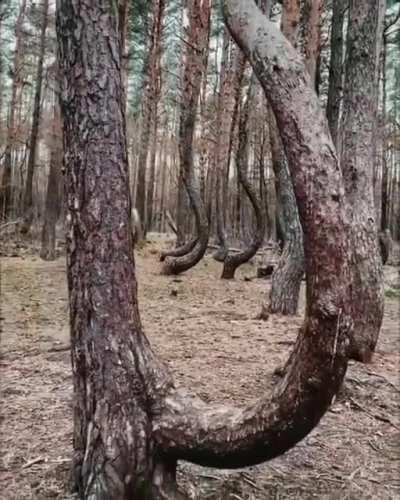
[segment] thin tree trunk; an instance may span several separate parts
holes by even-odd
[[[56,225],[60,215],[62,199],[61,192],[61,185],[62,148],[61,139],[59,135],[61,131],[59,125],[60,116],[58,109],[58,103],[54,103],[54,107],[53,134],[50,161],[45,207],[44,220],[42,230],[42,236],[40,256],[43,260],[54,260],[56,257]],[[58,100],[58,96],[55,98]]]
[[[43,75],[43,66],[45,50],[46,33],[48,21],[49,0],[43,0],[41,7],[43,9],[39,47],[39,56],[38,60],[35,87],[35,92],[33,110],[32,125],[29,144],[29,154],[28,159],[26,180],[25,184],[23,202],[23,220],[21,224],[20,231],[23,235],[29,233],[30,231],[34,216],[33,209],[33,180],[35,168],[37,144],[38,140],[39,128],[41,109],[41,102]]]
[[[167,274],[178,274],[189,269],[198,263],[206,252],[209,236],[209,224],[205,208],[195,174],[193,152],[193,142],[198,103],[202,78],[206,65],[205,54],[207,54],[207,47],[209,35],[210,17],[210,0],[190,0],[188,12],[190,40],[186,46],[186,56],[183,80],[183,94],[181,100],[181,111],[179,129],[179,143],[180,171],[195,217],[197,237],[194,247],[190,240],[184,250],[191,249],[185,254],[177,256],[165,257],[162,273]],[[175,255],[183,249],[179,248],[174,251]]]
[[[374,132],[377,122],[377,104],[378,100],[376,80],[378,76],[379,56],[382,37],[382,26],[380,9],[384,8],[383,0],[353,0],[350,6],[346,61],[346,72],[344,90],[342,132],[342,153],[341,164],[345,181],[345,186],[352,226],[351,239],[353,243],[354,261],[352,268],[353,280],[353,298],[355,313],[355,321],[354,336],[351,343],[351,356],[360,361],[365,362],[370,361],[377,342],[383,316],[382,262],[379,253],[377,227],[375,212],[373,188],[374,143],[375,136]]]
[[[74,480],[80,498],[87,500],[145,499],[168,500],[182,498],[176,488],[176,461],[183,458],[203,465],[233,468],[256,464],[283,453],[302,439],[319,422],[341,385],[347,366],[347,342],[351,326],[350,282],[349,277],[350,250],[346,232],[346,214],[343,183],[331,139],[326,133],[326,120],[297,54],[285,43],[276,27],[265,19],[251,1],[224,3],[226,22],[249,59],[269,98],[281,131],[285,128],[286,151],[292,165],[300,147],[303,153],[292,172],[300,213],[304,227],[310,300],[298,350],[286,378],[270,397],[265,396],[245,410],[207,405],[198,398],[176,388],[166,367],[156,358],[142,330],[139,316],[130,217],[131,213],[121,71],[116,13],[108,1],[66,0],[58,5],[57,24],[61,72],[68,207],[67,271],[69,288],[72,360],[74,388]],[[77,75],[76,60],[82,64],[82,71]],[[89,147],[86,139],[89,129],[92,137]],[[81,88],[89,88],[92,92],[76,92]],[[96,85],[105,74],[104,85]],[[75,29],[78,21],[83,29]]]
[[[338,148],[338,133],[343,84],[343,52],[344,44],[343,33],[345,13],[349,4],[349,0],[333,0],[332,15],[331,40],[330,51],[331,49],[329,72],[329,82],[327,106],[327,116],[331,135],[334,143]]]
[[[277,265],[274,269],[269,297],[262,306],[260,318],[266,319],[272,314],[297,315],[301,281],[304,271],[304,255],[302,231],[292,182],[283,147],[273,114],[269,108],[270,139],[272,162],[275,178],[276,193],[279,206],[277,212],[277,228],[283,241],[283,250]],[[296,49],[299,43],[299,35],[301,15],[299,2],[294,2],[289,4],[284,2],[281,23],[282,32]],[[302,28],[306,29],[306,22]]]
[[[241,265],[248,261],[256,254],[264,239],[265,231],[265,210],[256,190],[251,183],[247,176],[249,139],[248,135],[249,119],[250,110],[253,109],[255,80],[253,75],[250,83],[245,104],[244,105],[240,116],[239,127],[239,141],[236,161],[238,178],[239,182],[250,201],[256,217],[256,229],[251,243],[246,249],[241,252],[233,253],[228,253],[224,260],[223,270],[221,278],[226,279],[233,279],[237,268]]]
[[[12,166],[14,146],[17,126],[16,113],[17,109],[18,95],[20,89],[22,85],[22,59],[23,55],[22,38],[22,29],[26,11],[26,0],[22,0],[19,13],[16,21],[15,30],[15,48],[13,64],[13,79],[12,83],[8,122],[6,145],[3,167],[3,171],[1,179],[0,198],[0,216],[7,220],[11,214],[13,197],[12,186]]]

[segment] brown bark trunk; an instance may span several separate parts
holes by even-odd
[[[43,66],[45,49],[46,33],[48,21],[49,0],[43,0],[41,7],[43,9],[39,47],[39,56],[38,60],[35,87],[35,92],[33,110],[32,125],[29,143],[29,151],[26,180],[25,184],[23,202],[23,220],[21,224],[20,231],[22,234],[26,234],[30,231],[34,216],[33,209],[33,181],[36,159],[36,152],[38,139],[41,108],[41,102],[43,75]]]
[[[115,500],[132,498],[179,499],[175,481],[176,460],[184,459],[205,465],[230,468],[256,464],[282,453],[302,439],[319,421],[341,385],[347,366],[346,353],[351,320],[349,265],[350,259],[343,182],[323,113],[298,56],[284,41],[278,29],[263,16],[251,1],[225,3],[225,18],[231,31],[249,59],[269,98],[281,130],[285,130],[285,147],[292,166],[297,157],[297,168],[292,171],[301,219],[304,227],[309,291],[307,314],[290,371],[269,399],[265,396],[245,410],[207,405],[199,399],[175,388],[167,369],[155,356],[141,328],[130,223],[130,201],[122,84],[116,12],[109,1],[65,0],[58,3],[57,24],[61,73],[68,210],[67,267],[70,306],[71,346],[74,387],[74,477],[80,498],[87,500]],[[76,21],[85,29],[77,31]],[[83,70],[77,73],[77,62]],[[83,87],[89,92],[78,92]]]
[[[221,279],[233,279],[237,268],[251,259],[256,254],[264,239],[265,231],[265,210],[257,193],[247,176],[249,138],[248,136],[249,118],[250,110],[254,109],[252,106],[254,99],[254,90],[255,84],[254,77],[252,77],[249,87],[246,100],[240,116],[239,127],[239,141],[236,161],[238,180],[243,189],[250,201],[256,217],[256,229],[251,243],[246,249],[241,252],[235,253],[228,253],[224,260],[222,275]]]
[[[341,164],[345,181],[345,186],[352,226],[351,238],[353,243],[354,261],[352,268],[353,280],[353,298],[355,310],[355,325],[351,354],[355,359],[365,362],[370,360],[376,345],[381,325],[383,314],[382,264],[379,252],[373,190],[373,171],[374,161],[373,150],[374,132],[377,122],[377,109],[376,80],[378,72],[380,46],[382,35],[382,28],[380,21],[380,2],[373,0],[354,0],[350,6],[346,61],[346,72],[344,90],[342,130],[342,153]]]
[[[13,64],[13,75],[7,132],[6,147],[4,156],[3,171],[1,179],[0,198],[0,218],[8,219],[11,214],[12,208],[12,185],[11,187],[13,154],[17,125],[17,115],[16,117],[17,108],[18,94],[22,84],[22,59],[23,55],[22,38],[22,29],[26,11],[26,0],[23,0],[21,4],[15,27],[15,48]]]
[[[60,115],[58,109],[58,103],[55,103],[54,108],[53,133],[51,154],[46,197],[44,220],[42,231],[42,236],[40,256],[43,260],[54,260],[56,257],[56,225],[60,215],[61,209],[61,185],[62,147],[60,135]]]
[[[193,248],[186,254],[176,257],[166,257],[162,271],[165,274],[178,274],[189,269],[198,263],[206,253],[209,236],[209,226],[205,208],[195,174],[193,152],[193,142],[198,102],[203,72],[206,66],[205,55],[207,51],[210,17],[210,0],[191,0],[188,8],[190,41],[186,46],[186,55],[183,79],[183,93],[181,103],[181,112],[179,128],[179,140],[180,172],[195,216],[197,239]],[[182,249],[177,248],[178,253]]]

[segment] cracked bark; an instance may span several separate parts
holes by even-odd
[[[353,280],[353,299],[355,307],[355,326],[351,352],[352,358],[367,363],[371,358],[377,342],[382,321],[384,304],[382,272],[382,261],[379,253],[378,232],[374,202],[373,184],[375,131],[377,120],[377,105],[378,99],[376,82],[378,77],[379,59],[383,26],[380,9],[384,9],[384,2],[375,0],[356,0],[350,3],[343,103],[342,130],[342,150],[341,163],[352,226],[351,237],[354,255],[352,268]]]
[[[341,385],[346,370],[348,338],[351,334],[352,312],[350,297],[350,252],[342,177],[323,113],[300,58],[273,24],[263,17],[252,1],[223,2],[225,22],[251,64],[269,98],[280,129],[285,128],[285,149],[290,160],[297,159],[297,168],[291,171],[301,219],[304,229],[309,297],[306,315],[290,368],[282,382],[271,395],[263,395],[256,404],[244,409],[211,406],[175,387],[167,368],[154,354],[143,332],[139,315],[130,217],[131,211],[122,80],[116,4],[106,0],[65,0],[57,6],[57,29],[62,88],[61,107],[63,115],[68,216],[67,267],[70,308],[71,344],[74,390],[74,479],[80,498],[87,500],[164,499],[180,498],[175,481],[176,460],[183,459],[210,466],[230,468],[259,463],[282,453],[302,439],[319,421]]]

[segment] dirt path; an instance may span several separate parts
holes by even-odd
[[[67,488],[71,448],[71,381],[68,346],[68,314],[64,258],[47,264],[34,256],[2,258],[1,314],[3,321],[0,366],[1,387],[0,466],[0,500],[70,499]],[[399,461],[400,457],[399,302],[395,296],[386,300],[385,320],[378,349],[372,364],[366,366],[351,364],[344,388],[331,409],[314,432],[286,455],[261,466],[234,472],[219,471],[182,464],[180,478],[195,499],[282,499],[287,498],[400,499]],[[244,276],[253,276],[256,271],[249,266],[232,283],[219,280],[220,266],[208,258],[195,269],[178,279],[160,276],[154,249],[137,256],[140,290],[140,304],[144,328],[156,350],[171,366],[178,382],[195,391],[208,401],[227,401],[240,405],[255,399],[274,383],[273,370],[284,362],[302,319],[275,318],[265,323],[255,319],[267,282],[263,280],[244,281]]]

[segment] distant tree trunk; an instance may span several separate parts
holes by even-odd
[[[237,268],[241,265],[248,261],[256,254],[264,239],[265,231],[265,210],[257,193],[247,176],[249,139],[248,135],[249,119],[250,112],[253,107],[255,81],[253,76],[249,86],[245,104],[240,115],[239,128],[239,141],[236,161],[238,180],[244,191],[248,197],[254,210],[256,218],[256,229],[251,243],[246,249],[241,252],[235,253],[228,253],[224,260],[222,279],[233,279]]]
[[[330,51],[329,82],[327,108],[327,116],[331,135],[334,143],[338,148],[338,132],[341,100],[343,87],[343,50],[344,46],[343,33],[345,13],[348,7],[349,0],[335,0],[332,4],[332,17],[331,38]]]
[[[387,158],[388,142],[386,136],[386,130],[387,114],[386,116],[387,98],[386,84],[387,74],[387,37],[384,33],[383,39],[382,60],[383,86],[383,119],[384,135],[383,142],[382,165],[381,197],[381,221],[380,228],[382,232],[389,228],[389,222],[388,218],[389,206],[388,202],[389,196],[389,171]]]
[[[260,15],[253,2],[225,2],[225,17],[233,34],[250,60],[268,95],[281,131],[285,127],[286,150],[290,159],[298,155],[298,147],[302,150],[297,166],[292,172],[305,234],[310,300],[298,350],[283,385],[276,388],[271,398],[266,395],[245,410],[222,406],[212,406],[176,387],[167,369],[154,354],[141,328],[130,223],[130,204],[121,71],[116,17],[118,10],[106,0],[86,3],[81,0],[58,1],[57,25],[63,88],[61,94],[64,123],[68,210],[67,268],[71,319],[71,350],[74,388],[73,475],[79,497],[86,500],[146,499],[167,500],[182,498],[176,487],[176,463],[181,459],[209,466],[234,468],[257,464],[283,453],[302,439],[317,425],[341,385],[347,366],[346,346],[351,323],[349,268],[350,252],[346,231],[346,217],[342,179],[331,140],[326,133],[326,120],[297,55],[284,41],[275,26]],[[86,88],[106,74],[105,85],[94,85],[93,94],[77,92],[78,88]],[[76,74],[76,60],[82,63],[82,71]],[[85,134],[90,131],[93,140],[88,145]],[[76,30],[77,20],[84,29]]]
[[[155,109],[157,101],[157,91],[160,77],[157,73],[159,66],[157,63],[161,42],[160,38],[162,31],[162,19],[165,6],[165,0],[154,0],[152,6],[150,36],[150,42],[147,51],[144,68],[144,74],[142,108],[141,118],[142,122],[142,128],[138,159],[138,172],[135,205],[139,213],[142,224],[142,233],[145,237],[147,222],[146,178],[151,132],[155,117]]]
[[[59,135],[61,131],[59,125],[60,116],[58,109],[58,102],[54,106],[53,134],[51,154],[46,197],[44,219],[42,230],[42,238],[40,256],[43,260],[54,260],[56,257],[56,225],[60,215],[62,198],[61,193],[61,177],[62,155],[62,148],[61,139]]]
[[[297,314],[301,280],[304,273],[304,255],[302,231],[292,182],[282,142],[280,138],[275,119],[271,110],[269,110],[270,139],[272,162],[275,178],[276,193],[279,204],[277,227],[283,238],[283,246],[282,253],[273,273],[269,297],[262,307],[260,318],[266,319],[272,314],[293,315]],[[281,23],[282,32],[296,49],[298,45],[301,15],[300,2],[284,2]],[[304,22],[302,29],[306,30],[307,22]]]
[[[206,66],[205,55],[207,51],[210,17],[210,0],[190,0],[188,11],[189,25],[188,32],[190,41],[186,46],[186,54],[183,81],[183,91],[181,101],[181,111],[179,129],[179,142],[180,172],[195,216],[197,237],[194,247],[188,242],[189,253],[175,257],[165,257],[163,268],[163,274],[178,274],[189,269],[198,263],[206,252],[209,236],[209,224],[204,204],[200,194],[200,189],[195,174],[193,152],[193,142],[198,103],[203,72]],[[175,256],[180,252],[179,248],[174,251]]]
[[[303,33],[302,37],[304,46],[303,46],[302,50],[304,54],[305,64],[312,81],[313,87],[317,93],[317,75],[318,63],[321,46],[321,25],[320,25],[322,16],[323,0],[303,0],[302,15],[301,21]]]
[[[32,126],[31,131],[29,145],[29,153],[27,167],[27,172],[24,191],[23,204],[23,220],[21,224],[20,231],[22,234],[26,234],[30,231],[34,216],[33,209],[33,178],[35,169],[37,142],[39,131],[39,126],[41,110],[41,102],[43,75],[43,66],[45,50],[46,32],[48,21],[49,0],[43,0],[41,9],[43,9],[39,47],[39,53],[35,85],[35,92],[33,108]]]
[[[149,177],[147,187],[147,197],[146,204],[147,208],[146,225],[146,232],[150,230],[153,219],[154,207],[155,174],[156,168],[156,155],[157,147],[158,125],[159,120],[158,113],[158,106],[161,94],[161,60],[162,46],[163,20],[165,5],[165,0],[158,0],[158,8],[156,14],[154,32],[154,40],[152,70],[151,78],[153,91],[152,94],[151,118],[152,126],[152,143],[150,152]]]
[[[352,226],[351,238],[353,243],[354,261],[352,272],[354,282],[353,289],[353,300],[355,312],[355,326],[351,344],[351,356],[360,361],[365,362],[370,361],[377,342],[383,315],[382,261],[379,254],[377,225],[375,219],[375,212],[373,188],[374,144],[375,130],[377,123],[377,109],[376,80],[378,76],[379,58],[382,35],[381,9],[385,7],[383,0],[353,0],[350,5],[346,60],[346,72],[344,88],[342,134],[343,132],[341,164],[345,181],[345,186]]]
[[[12,204],[12,188],[11,184],[13,153],[17,124],[16,115],[17,109],[18,93],[21,87],[22,81],[22,63],[23,51],[22,42],[23,36],[22,29],[26,11],[26,0],[22,0],[15,27],[15,47],[12,71],[13,75],[9,113],[7,132],[6,147],[4,156],[3,171],[1,179],[0,196],[0,216],[7,220],[11,214]]]

